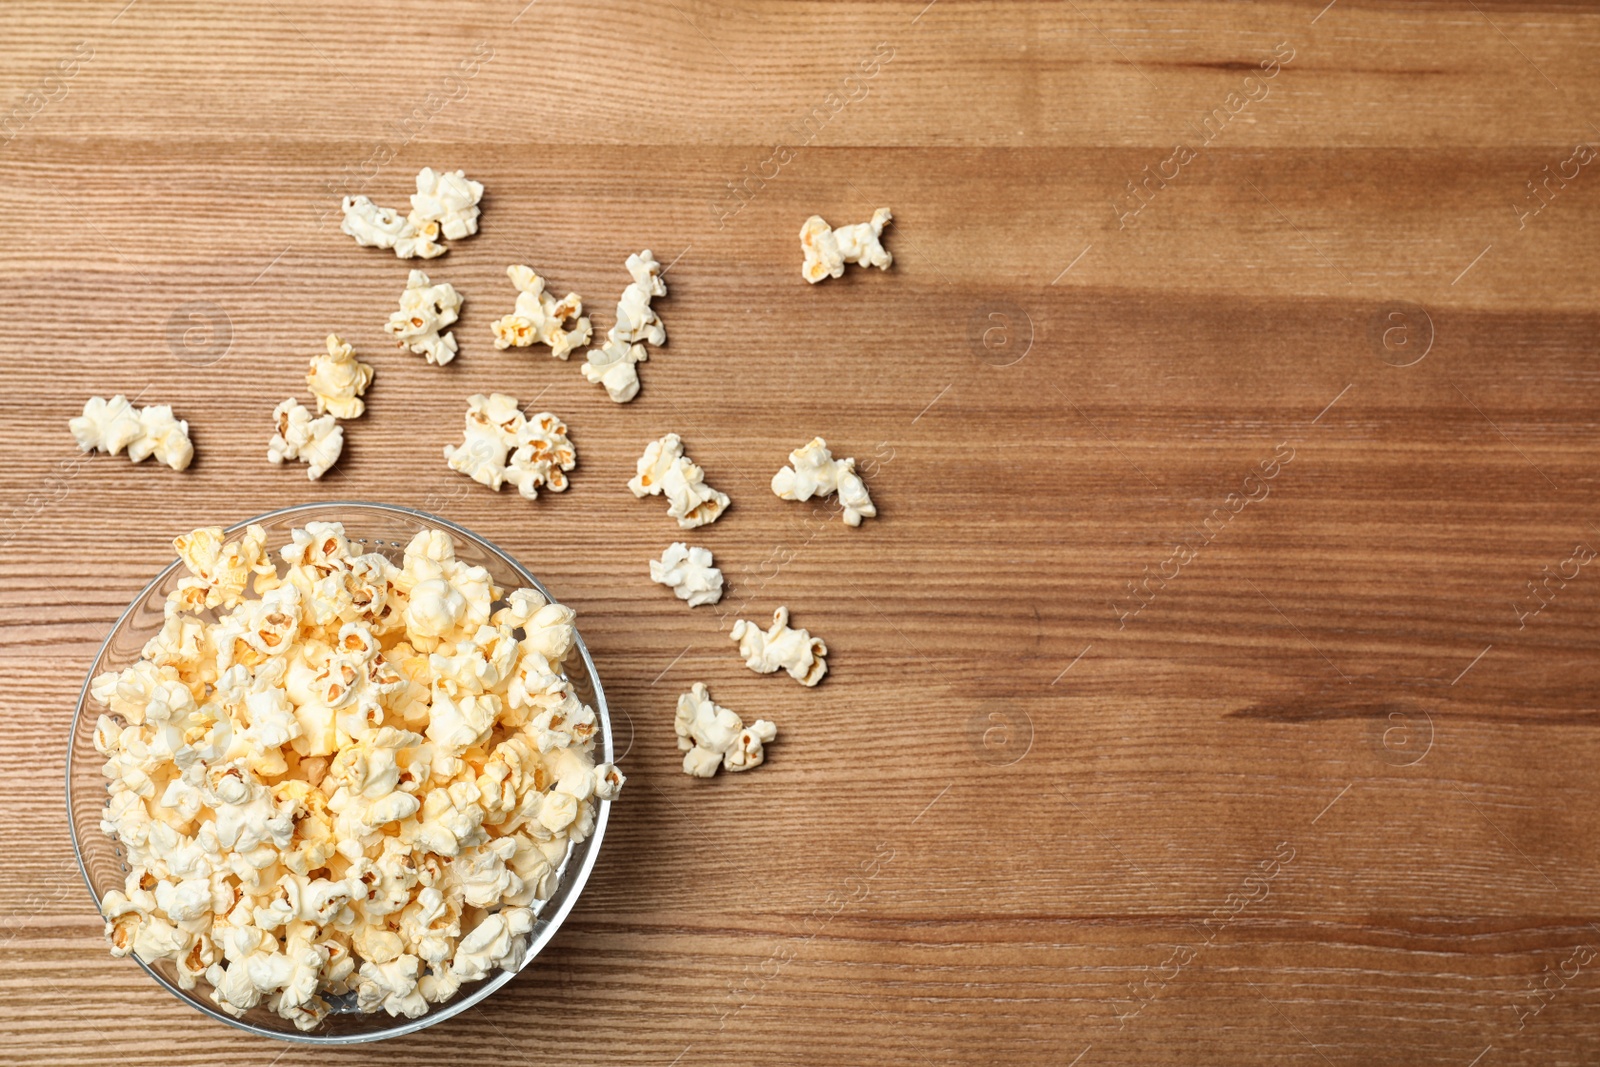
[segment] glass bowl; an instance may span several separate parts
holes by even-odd
[[[119,670],[137,661],[145,644],[162,627],[164,599],[186,573],[175,558],[137,595],[112,628],[88,672],[73,721],[67,761],[67,804],[75,851],[96,911],[105,892],[123,887],[128,868],[119,843],[100,829],[101,815],[108,803],[108,785],[100,770],[104,760],[94,748],[93,735],[102,708],[89,696],[89,679],[107,670]],[[495,583],[504,588],[531,587],[556,600],[528,570],[492,543],[449,521],[409,508],[361,502],[326,502],[281,509],[228,527],[230,535],[255,522],[265,527],[272,553],[289,539],[289,530],[313,521],[341,522],[349,539],[398,561],[406,544],[422,529],[442,529],[453,536],[458,558],[487,569]],[[172,961],[149,965],[130,954],[160,985],[207,1016],[257,1035],[309,1044],[338,1045],[372,1042],[412,1033],[452,1017],[480,1002],[516,976],[504,971],[477,982],[463,984],[457,995],[414,1020],[337,1006],[315,1030],[306,1033],[262,1006],[236,1018],[221,1010],[209,999],[210,986],[202,981],[192,992],[180,989]],[[554,935],[575,904],[596,861],[608,818],[611,801],[598,801],[592,836],[568,850],[550,899],[534,905],[536,917],[523,967],[528,965]],[[599,725],[595,762],[613,761],[614,737],[602,686],[580,635],[565,668],[579,699],[594,709]]]

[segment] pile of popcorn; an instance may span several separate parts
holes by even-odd
[[[362,1011],[418,1017],[468,983],[521,965],[538,905],[553,893],[569,848],[591,835],[599,801],[615,798],[624,778],[611,764],[594,762],[597,716],[577,698],[562,666],[574,646],[574,612],[525,587],[505,594],[484,569],[458,560],[448,533],[423,531],[405,548],[402,565],[352,544],[338,523],[307,523],[281,550],[282,574],[268,553],[260,525],[225,543],[222,528],[200,529],[173,542],[188,574],[166,600],[164,626],[133,666],[94,678],[91,694],[106,707],[94,735],[111,795],[101,826],[126,850],[127,884],[101,901],[112,955],[172,962],[183,989],[206,981],[218,1006],[236,1016],[262,1005],[306,1031],[317,1027],[336,997]]]

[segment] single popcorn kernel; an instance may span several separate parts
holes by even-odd
[[[111,955],[172,962],[182,989],[206,984],[217,1007],[237,1016],[263,1005],[301,1030],[315,1030],[334,1006],[415,1017],[454,997],[463,984],[521,966],[539,907],[556,891],[569,849],[592,834],[600,802],[615,799],[625,779],[613,765],[595,762],[598,719],[577,697],[563,665],[576,646],[573,612],[532,589],[501,590],[484,569],[457,559],[449,534],[429,529],[413,537],[398,565],[380,553],[362,553],[336,522],[295,529],[273,562],[260,525],[229,539],[220,527],[198,529],[173,542],[188,575],[167,598],[165,626],[132,666],[93,678],[90,694],[107,708],[93,735],[110,795],[100,826],[124,848],[130,872],[122,889],[106,893],[101,906]],[[486,403],[485,419],[505,414]]]
[[[686,457],[679,434],[668,434],[649,444],[636,465],[636,476],[627,483],[629,488],[637,498],[665,494],[669,503],[668,515],[676,520],[681,529],[690,529],[713,522],[719,518],[730,502],[726,495],[704,483],[704,471]]]
[[[576,451],[564,423],[549,411],[525,418],[515,398],[499,393],[486,396],[478,393],[469,398],[463,442],[457,446],[444,446],[443,455],[451,468],[496,491],[509,482],[528,500],[536,499],[541,486],[558,493],[569,486],[565,473],[576,466]]]
[[[676,595],[691,607],[717,603],[721,599],[723,588],[723,576],[721,571],[713,565],[713,555],[708,549],[689,546],[683,542],[675,542],[666,549],[659,560],[650,560],[649,567],[652,580],[673,589]]]
[[[883,229],[893,219],[889,208],[877,209],[869,222],[832,229],[821,216],[812,216],[805,221],[799,234],[804,258],[802,275],[810,283],[815,284],[826,278],[837,278],[843,275],[845,264],[854,263],[886,270],[893,263],[893,256],[882,246],[880,239]]]
[[[343,449],[343,430],[332,413],[313,418],[310,410],[291,397],[279,404],[273,411],[275,433],[269,442],[267,459],[276,466],[291,460],[299,460],[308,464],[307,477],[311,480],[318,480],[338,461]]]
[[[679,749],[684,752],[683,772],[692,776],[707,778],[714,776],[719,766],[731,772],[751,769],[764,763],[764,745],[776,739],[776,724],[760,719],[747,728],[737,714],[713,703],[705,683],[695,683],[690,692],[680,695],[675,721]]]
[[[506,269],[508,276],[519,292],[513,312],[492,324],[496,348],[529,347],[535,343],[548,345],[554,358],[565,360],[576,347],[589,341],[591,334],[590,320],[582,316],[582,301],[575,293],[568,293],[559,303],[546,289],[546,281],[529,267],[517,264]],[[569,319],[573,320],[570,329],[563,325]]]
[[[731,638],[739,644],[740,653],[750,668],[759,673],[774,673],[781,669],[805,686],[815,686],[827,672],[827,646],[821,639],[813,638],[807,630],[790,628],[788,624],[789,616],[787,607],[779,607],[774,613],[772,626],[764,633],[755,624],[743,619],[736,620],[730,632]]]
[[[398,311],[391,314],[385,329],[396,337],[398,346],[425,357],[429,364],[445,365],[453,360],[458,350],[456,338],[447,328],[458,320],[463,301],[461,295],[448,283],[433,284],[427,274],[419,269],[409,272],[407,288],[401,294]]]
[[[364,402],[361,398],[373,379],[374,369],[370,365],[356,360],[351,347],[338,336],[330,333],[326,339],[327,354],[312,357],[307,375],[307,383],[317,402],[317,415],[328,413],[339,419],[351,419],[359,417],[364,411]]]
[[[824,439],[818,437],[790,454],[790,466],[780,469],[770,483],[775,495],[784,500],[801,501],[837,493],[846,525],[859,527],[862,519],[877,516],[877,510],[855,468],[855,458],[834,461]]]

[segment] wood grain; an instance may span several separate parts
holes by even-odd
[[[1532,598],[1528,587],[1600,537],[1597,336],[1600,230],[1593,166],[1528,192],[1600,135],[1593,10],[1562,2],[1163,4],[969,0],[393,4],[10,3],[0,71],[0,192],[13,207],[0,281],[13,322],[0,409],[0,804],[0,1061],[21,1064],[367,1064],[394,1059],[520,1063],[1477,1064],[1593,1062],[1600,1030],[1600,891],[1594,763],[1600,756],[1600,581],[1590,568]],[[61,787],[67,724],[83,673],[108,626],[187,528],[331,497],[427,506],[509,547],[574,607],[625,731],[630,780],[583,903],[535,966],[477,1010],[388,1047],[331,1052],[257,1041],[197,1016],[106,950],[71,857]],[[340,236],[332,209],[344,189],[396,204],[425,164],[465,169],[488,187],[482,233],[428,267],[466,294],[459,360],[443,370],[389,347],[381,329],[408,266]],[[492,349],[487,325],[513,303],[503,267],[527,261],[608,320],[627,254],[645,246],[670,261],[669,344],[644,366],[639,400],[619,409],[568,364]],[[570,492],[531,503],[469,485],[440,462],[472,391],[510,391],[563,415],[581,452]],[[735,506],[699,535],[730,578],[725,609],[688,610],[646,579],[645,561],[679,535],[659,506],[622,490],[643,444],[674,430]],[[269,414],[332,329],[379,368],[342,463],[319,485],[263,461]],[[184,475],[101,456],[74,466],[65,423],[87,396],[122,391],[190,419],[199,459]],[[668,725],[676,694],[700,679],[726,704],[781,724],[768,767],[733,779],[685,779]],[[765,488],[788,451],[816,433],[866,464],[882,516],[853,531]],[[782,605],[829,643],[831,674],[814,692],[742,668],[725,629]],[[894,269],[805,286],[794,234],[807,214],[846,224],[892,206]],[[228,328],[226,352],[187,330],[191,303]],[[1127,198],[1183,145],[1195,158]]]

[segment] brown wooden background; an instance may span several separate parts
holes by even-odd
[[[674,1064],[1557,1064],[1600,1058],[1600,848],[1595,840],[1600,569],[1564,562],[1598,548],[1597,168],[1568,161],[1535,216],[1528,190],[1600,135],[1600,15],[1564,2],[1331,3],[885,2],[198,3],[191,0],[7,3],[0,62],[0,194],[9,208],[0,272],[8,319],[0,426],[0,1061],[33,1064]],[[512,548],[574,607],[631,744],[625,792],[588,893],[549,951],[509,988],[463,1017],[386,1047],[330,1052],[255,1040],[198,1016],[106,951],[71,857],[61,787],[68,716],[96,644],[181,531],[297,502],[342,496],[432,508]],[[677,431],[734,507],[691,540],[712,547],[732,586],[726,606],[760,620],[782,603],[832,647],[830,677],[814,692],[743,668],[715,608],[690,611],[647,579],[645,561],[679,536],[659,500],[635,501],[623,486],[646,441]],[[465,293],[460,359],[442,370],[392,348],[381,330],[409,266],[339,235],[334,201],[345,187],[398,206],[422,165],[464,169],[488,186],[482,232],[427,268]],[[668,347],[651,355],[639,400],[618,408],[570,364],[491,348],[488,324],[513,304],[504,266],[529,262],[609,324],[627,253],[646,247],[669,262]],[[442,465],[471,391],[511,392],[565,417],[581,454],[570,492],[531,503],[477,488]],[[270,415],[332,329],[379,369],[340,466],[319,485],[264,461]],[[171,403],[191,424],[199,459],[185,475],[102,456],[75,468],[66,421],[91,393]],[[670,724],[675,696],[699,679],[726,705],[781,725],[768,767],[709,783],[682,776]],[[817,433],[866,464],[882,517],[855,531],[772,497],[766,484],[789,450]],[[809,213],[847,224],[887,205],[896,267],[806,287],[795,234]],[[1257,96],[1123,228],[1113,201],[1244,91]],[[1165,570],[1177,541],[1239,507],[1133,618],[1127,583]],[[796,155],[730,219],[726,184],[758,170],[779,139]],[[785,133],[833,93],[855,94],[808,145]],[[1245,479],[1282,446],[1294,454],[1269,482]],[[1537,616],[1527,583],[1566,569]],[[1258,64],[1285,46],[1294,57],[1261,89]],[[873,77],[844,81],[866,57],[893,53]]]

